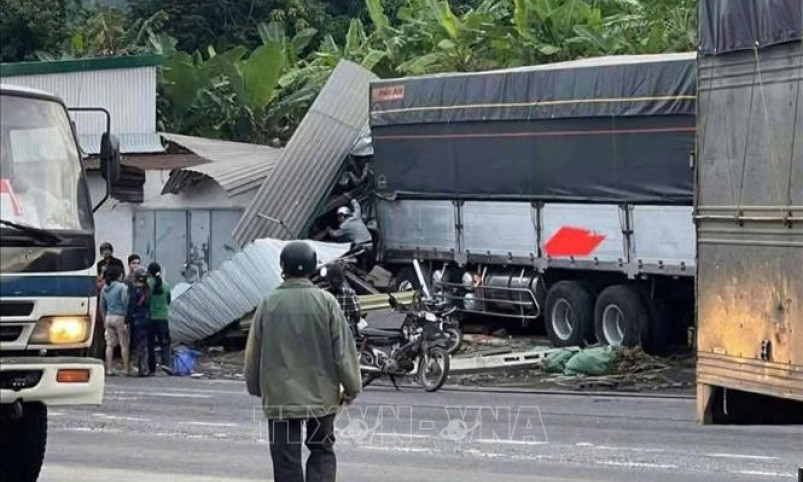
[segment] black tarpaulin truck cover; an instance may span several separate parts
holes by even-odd
[[[377,190],[380,195],[417,198],[518,199],[551,201],[624,202],[691,204],[693,175],[689,163],[694,144],[695,108],[695,54],[683,54],[606,57],[481,73],[447,74],[372,82],[371,91],[371,123],[374,146]]]
[[[803,0],[699,0],[699,51],[706,55],[717,55],[742,50],[750,50],[803,39]]]

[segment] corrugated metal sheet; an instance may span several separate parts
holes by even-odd
[[[172,172],[162,192],[164,194],[170,193],[177,194],[188,185],[196,182],[205,177],[213,179],[232,197],[260,187],[271,172],[282,155],[283,149],[261,145],[217,140],[173,134],[161,134],[165,138],[212,162],[206,164],[185,168]]]
[[[4,78],[4,82],[15,85],[20,85],[50,92],[62,98],[68,107],[104,107],[111,113],[111,131],[120,138],[124,153],[145,152],[158,152],[163,150],[156,136],[156,67],[144,67],[33,75],[26,75]],[[72,113],[79,136],[86,140],[84,147],[87,153],[92,153],[99,141],[94,141],[94,136],[99,139],[99,135],[105,131],[106,119],[102,114],[92,113]],[[123,144],[123,138],[129,139]]]
[[[341,60],[287,145],[279,163],[260,189],[235,230],[234,239],[240,246],[260,237],[288,238],[290,233],[297,237],[303,235],[304,226],[315,213],[316,208],[330,190],[345,158],[368,121],[368,99],[370,82],[376,78],[371,72],[351,62]],[[291,233],[286,232],[283,227],[260,217],[259,213],[283,221]]]
[[[282,282],[279,260],[281,250],[288,242],[274,239],[260,239],[249,245],[245,249],[223,264],[220,268],[193,285],[173,301],[169,309],[169,322],[172,339],[180,343],[191,344],[215,334],[252,311],[262,299]],[[349,250],[349,245],[315,242],[310,243],[315,247],[320,263],[325,264],[345,254]]]
[[[140,154],[161,153],[165,151],[158,134],[154,133],[124,134],[116,134],[120,142],[120,152],[123,154]],[[95,155],[99,154],[101,138],[102,134],[79,134],[79,140],[82,150],[87,154],[91,154]]]

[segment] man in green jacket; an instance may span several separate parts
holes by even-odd
[[[301,461],[301,426],[306,423],[306,445],[310,451],[307,463],[306,482],[334,482],[336,478],[336,459],[334,451],[334,419],[341,403],[350,404],[362,389],[356,345],[340,307],[332,295],[314,286],[308,278],[316,270],[317,258],[314,250],[308,243],[297,241],[284,246],[280,259],[285,282],[261,302],[257,308],[247,343],[244,369],[248,392],[252,395],[261,397],[263,411],[268,421],[271,454],[275,480],[285,482],[305,482]]]

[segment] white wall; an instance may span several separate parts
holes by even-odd
[[[134,225],[134,211],[137,205],[121,202],[110,198],[95,214],[95,240],[97,245],[105,241],[111,242],[115,249],[115,256],[124,260],[133,251],[134,239],[133,229]],[[146,171],[146,179],[143,189],[143,197],[145,201],[159,197],[164,183],[169,175],[169,171]],[[88,183],[93,205],[97,204],[105,194],[105,181],[97,171],[89,171],[88,176]],[[96,251],[96,256],[100,255]]]

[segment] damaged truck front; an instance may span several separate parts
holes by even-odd
[[[47,411],[49,406],[101,403],[104,386],[104,369],[101,362],[87,355],[92,342],[96,297],[94,262],[95,252],[93,211],[81,162],[81,152],[66,109],[61,99],[44,92],[2,84],[0,88],[0,298],[0,460],[0,479],[16,482],[29,482],[37,479],[44,458],[47,432]],[[117,143],[108,131],[102,137],[101,157],[109,187],[117,168]]]
[[[665,348],[693,319],[693,282],[695,271],[695,234],[692,219],[693,172],[689,161],[694,148],[696,79],[695,54],[607,57],[491,72],[450,74],[373,82],[370,108],[381,260],[395,275],[397,289],[420,284],[411,263],[417,259],[429,268],[427,280],[440,295],[452,301],[466,314],[490,315],[528,324],[543,317],[550,340],[559,347],[598,341],[611,345],[642,345],[657,350]]]

